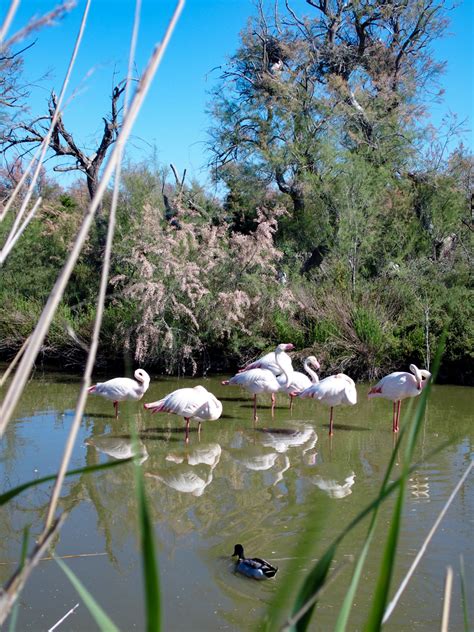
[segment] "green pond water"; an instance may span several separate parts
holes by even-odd
[[[282,581],[295,590],[338,532],[377,494],[395,444],[391,428],[392,402],[367,400],[368,384],[357,384],[359,402],[356,406],[335,408],[335,437],[328,437],[328,409],[311,400],[297,400],[290,414],[287,396],[278,395],[274,420],[270,418],[269,397],[260,397],[259,420],[254,428],[251,398],[241,389],[221,386],[222,376],[203,379],[175,379],[154,377],[142,402],[121,405],[120,418],[114,420],[112,402],[90,396],[69,469],[130,456],[130,423],[137,429],[158,555],[165,631],[256,630]],[[132,463],[112,469],[66,479],[60,505],[71,512],[53,548],[56,556],[77,556],[65,560],[121,630],[145,629],[141,559]],[[437,446],[449,440],[450,446],[424,463],[410,476],[392,590],[397,588],[442,507],[472,458],[474,388],[434,385],[415,455],[421,461]],[[450,631],[463,629],[459,570],[461,553],[464,557],[471,623],[474,619],[472,592],[474,584],[474,475],[470,476],[454,501],[384,630],[439,630],[446,566],[453,565],[454,577]],[[28,384],[15,415],[0,444],[0,471],[3,490],[57,471],[72,418],[81,379],[63,374],[37,374]],[[20,596],[17,630],[47,630],[79,601],[77,610],[57,629],[61,630],[90,630],[97,629],[87,609],[56,562],[40,561]],[[42,531],[52,485],[44,484],[28,490],[0,509],[0,572],[2,584],[11,576],[19,559],[24,527],[30,525],[31,541]],[[175,389],[201,383],[224,403],[222,419],[204,423],[199,437],[193,421],[189,444],[184,443],[184,420],[175,416],[148,413],[142,405]],[[341,569],[318,603],[310,628],[326,632],[333,628],[353,570],[352,558],[359,553],[369,523],[366,519],[339,547],[333,567]],[[349,631],[361,630],[368,614],[395,499],[391,497],[380,510],[378,526],[348,626]],[[235,542],[243,543],[247,555],[264,557],[280,568],[274,580],[259,582],[234,574],[231,555]],[[393,479],[401,473],[402,450],[397,456]],[[411,407],[403,403],[401,426],[406,423]],[[297,553],[296,545],[304,535],[307,546]]]

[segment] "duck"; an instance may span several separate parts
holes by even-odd
[[[268,579],[274,577],[278,569],[279,568],[273,566],[268,562],[259,558],[245,558],[244,553],[244,547],[240,544],[235,544],[234,551],[232,557],[239,557],[234,570],[251,578],[259,580]]]

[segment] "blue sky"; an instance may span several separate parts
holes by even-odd
[[[165,164],[173,163],[181,173],[185,167],[189,175],[204,182],[206,178],[206,131],[211,123],[205,111],[210,99],[209,91],[220,73],[218,69],[239,45],[239,33],[256,9],[253,0],[187,0],[183,13],[143,109],[135,126],[129,153],[134,160],[148,159],[154,152],[159,162]],[[134,0],[92,0],[88,24],[71,83],[71,91],[76,90],[77,94],[67,107],[64,118],[67,127],[74,132],[79,142],[92,148],[102,132],[101,116],[108,112],[114,71],[118,79],[125,76],[134,6]],[[472,127],[474,106],[474,0],[464,0],[451,14],[451,21],[446,37],[434,44],[435,59],[447,61],[447,69],[441,83],[445,93],[442,104],[431,106],[430,112],[433,123],[438,124],[447,112],[456,113],[460,119],[469,119],[467,127]],[[43,113],[50,88],[59,91],[78,29],[85,0],[78,0],[78,6],[56,26],[38,33],[36,45],[25,55],[25,75],[32,84],[31,110],[33,114]],[[168,0],[142,0],[142,15],[136,66],[142,70],[156,41],[161,38],[174,4]],[[32,15],[45,13],[56,4],[54,0],[23,0],[14,22],[11,32],[26,22]],[[466,134],[466,144],[474,149],[472,132]],[[301,0],[294,0],[293,5],[309,9]],[[3,11],[8,4],[4,1],[0,7]]]

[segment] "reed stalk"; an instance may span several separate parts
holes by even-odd
[[[43,342],[70,277],[91,227],[95,214],[105,192],[122,150],[125,145],[141,107],[150,87],[152,80],[159,66],[179,17],[184,6],[185,0],[179,0],[167,28],[162,42],[156,45],[145,70],[141,77],[129,110],[124,120],[121,132],[112,151],[95,194],[86,213],[67,260],[53,288],[43,311],[33,332],[28,346],[7,392],[0,413],[0,439],[4,433],[25,385],[34,362]]]
[[[21,220],[32,196],[44,159],[47,150],[55,127],[60,114],[63,101],[82,40],[88,16],[91,0],[87,0],[84,10],[79,30],[59,96],[51,123],[42,144],[40,154],[30,183],[25,196],[0,255],[0,265],[3,264],[8,253],[11,249],[7,250],[7,246],[14,239]],[[14,190],[12,197],[17,194]],[[28,221],[31,221],[30,213]]]
[[[471,471],[474,465],[474,462],[471,462],[452,492],[435,521],[416,556],[409,570],[402,581],[398,589],[386,609],[382,622],[383,625],[388,620],[392,613],[413,574],[426,551],[428,545],[451,504],[457,494],[461,488]]]
[[[20,3],[20,0],[12,0],[7,13],[0,29],[0,44],[2,43],[6,35]]]
[[[453,570],[451,566],[447,567],[446,575],[442,614],[441,629],[440,627],[441,632],[448,632],[449,628],[449,621],[451,601],[452,591],[453,574]]]

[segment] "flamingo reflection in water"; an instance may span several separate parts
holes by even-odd
[[[355,482],[355,473],[353,472],[345,478],[343,484],[339,484],[336,480],[330,479],[326,479],[320,476],[316,476],[311,479],[313,483],[323,491],[327,493],[330,498],[340,499],[352,494],[352,489],[351,489]]]
[[[197,497],[201,496],[213,480],[213,473],[220,460],[222,450],[220,445],[216,443],[211,443],[207,444],[202,444],[193,450],[184,452],[174,452],[167,455],[164,460],[175,464],[168,467],[160,468],[152,472],[148,472],[144,475],[164,484],[168,487],[181,493],[190,494]]]
[[[85,444],[94,447],[97,451],[119,460],[123,459],[127,459],[135,456],[139,457],[139,463],[142,464],[148,459],[149,455],[145,445],[140,441],[137,442],[135,450],[131,437],[125,436],[101,435],[103,436],[91,437],[86,439]]]

